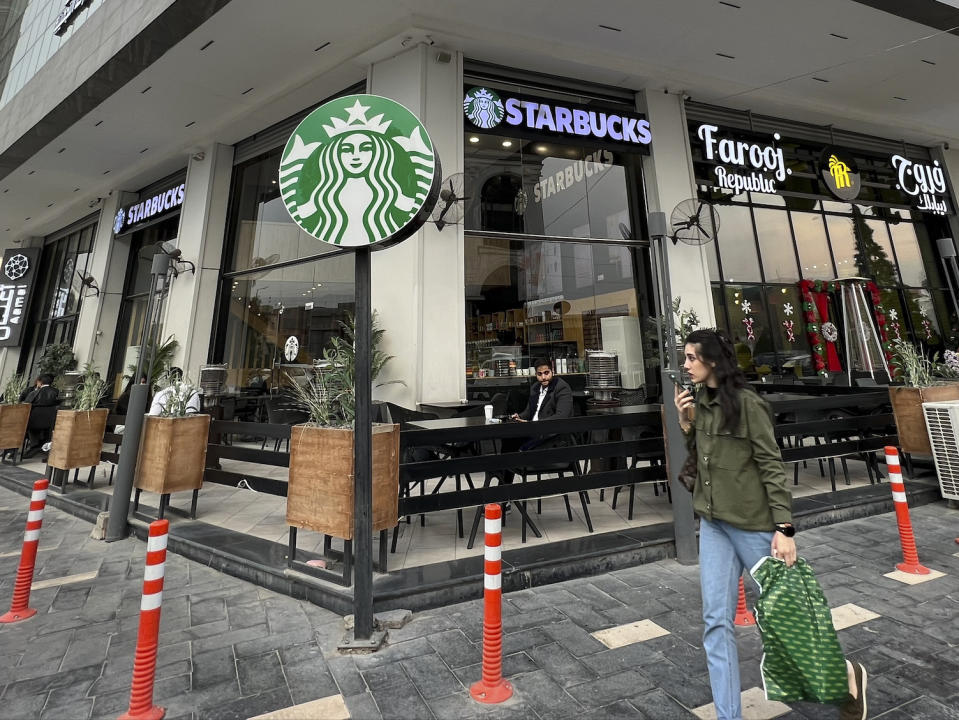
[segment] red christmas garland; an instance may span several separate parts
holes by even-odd
[[[826,359],[824,339],[821,334],[821,326],[817,321],[812,293],[831,292],[840,292],[840,283],[836,281],[808,280],[801,280],[799,285],[804,315],[807,322],[806,329],[812,351],[814,367],[819,374],[826,375]],[[868,280],[865,284],[865,290],[869,293],[879,333],[882,348],[885,355],[887,367],[892,368],[891,362],[893,355],[886,327],[886,313],[880,302],[880,295],[879,290],[875,283]]]

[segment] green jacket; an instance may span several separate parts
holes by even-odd
[[[721,429],[723,418],[718,398],[711,399],[703,387],[698,393],[695,409],[695,421],[687,437],[687,446],[696,450],[698,475],[694,493],[694,510],[701,518],[722,520],[740,529],[762,531],[773,531],[774,523],[792,523],[790,492],[786,488],[786,478],[779,448],[775,440],[773,425],[767,403],[751,389],[742,390],[740,420],[733,430]]]

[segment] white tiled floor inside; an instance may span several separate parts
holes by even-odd
[[[207,483],[200,492],[197,520],[285,544],[288,540],[288,527],[285,521],[285,498],[245,489]],[[457,536],[456,512],[451,510],[427,515],[424,527],[416,517],[408,523],[401,519],[396,553],[389,556],[389,568],[393,570],[483,554],[483,531],[481,522],[474,547],[467,550],[467,541],[475,510],[468,508],[463,511],[464,539]],[[607,490],[601,502],[598,490],[590,491],[589,511],[596,534],[672,521],[671,510],[666,494],[660,489],[657,495],[652,484],[637,485],[633,520],[628,519],[628,490],[624,487],[617,499],[616,509],[612,508],[612,490]],[[573,493],[569,496],[573,517],[570,523],[561,496],[542,499],[542,514],[536,515],[536,501],[530,501],[526,509],[544,536],[540,539],[527,532],[527,545],[542,544],[588,535],[579,498]],[[828,472],[821,477],[817,465],[811,462],[807,468],[800,468],[798,485],[793,485],[792,465],[787,466],[787,483],[796,498],[830,491]],[[286,480],[287,469],[223,460],[224,470]],[[848,460],[850,486],[845,485],[841,467],[837,464],[837,489],[866,485],[870,482],[863,462]],[[503,534],[504,547],[508,549],[521,547],[520,514],[514,510],[507,516]],[[321,534],[300,529],[297,548],[322,553],[323,539]],[[94,489],[111,494],[113,488],[106,483],[112,466],[102,462],[97,471]],[[189,510],[190,492],[171,495],[171,506]],[[41,473],[46,469],[38,457],[24,462],[23,467]],[[143,493],[141,502],[156,508],[160,498],[152,493]],[[170,514],[171,523],[184,522],[178,516]],[[89,471],[80,471],[80,479],[85,480]],[[483,478],[477,477],[474,482],[480,487]],[[453,485],[447,481],[444,492]],[[259,443],[250,443],[251,447],[259,448]],[[342,546],[334,539],[334,547]]]

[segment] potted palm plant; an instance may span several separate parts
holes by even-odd
[[[352,541],[354,522],[354,448],[355,384],[354,321],[351,317],[346,323],[341,323],[345,337],[335,337],[324,353],[324,361],[307,384],[292,383],[293,400],[308,413],[309,421],[293,427],[291,432],[287,508],[287,524]],[[399,447],[399,425],[374,423],[372,430],[373,531],[395,527],[398,517]],[[376,347],[384,334],[373,316],[371,376],[374,380],[391,357]]]
[[[107,386],[93,367],[88,364],[84,369],[82,378],[76,386],[72,399],[72,408],[58,410],[52,438],[52,444],[47,464],[52,467],[63,470],[95,466],[99,464],[103,438],[109,410],[98,406],[107,393]]]
[[[935,355],[931,359],[910,343],[900,339],[892,342],[893,352],[892,362],[896,375],[903,381],[904,385],[889,385],[889,394],[896,422],[900,446],[904,452],[931,455],[931,448],[921,403],[955,400],[959,400],[959,381],[945,379],[941,376],[952,374],[950,369],[939,364]]]
[[[173,492],[194,490],[194,515],[196,493],[202,486],[211,416],[199,413],[199,398],[197,386],[177,373],[168,372],[165,387],[154,401],[154,407],[145,421],[136,470],[135,486],[138,493],[143,490],[161,494],[161,515],[166,496]]]
[[[13,450],[16,462],[16,453],[21,451],[30,415],[31,404],[19,401],[27,385],[27,380],[22,374],[15,374],[6,381],[0,401],[0,448],[4,451]]]

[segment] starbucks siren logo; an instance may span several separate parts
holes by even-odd
[[[115,234],[120,232],[124,225],[126,217],[125,211],[121,208],[116,214],[113,228]]]
[[[425,222],[435,204],[441,177],[439,161],[427,132],[418,119],[406,108],[390,99],[371,95],[352,95],[333,100],[316,109],[297,126],[285,147],[280,165],[279,180],[283,202],[294,221],[306,232],[321,241],[335,245],[358,246],[397,241],[409,236]]]
[[[464,101],[464,111],[468,119],[476,126],[485,129],[491,129],[497,126],[502,120],[504,116],[504,107],[502,101],[496,93],[485,88],[472,88],[466,94]]]

